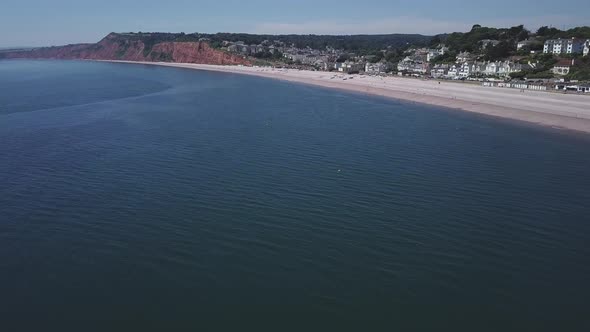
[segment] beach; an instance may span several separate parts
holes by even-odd
[[[456,82],[397,77],[383,77],[363,75],[349,75],[344,73],[271,68],[266,67],[226,66],[180,63],[154,62],[109,61],[111,62],[143,64],[251,75],[350,91],[445,107],[558,128],[567,129],[590,133],[590,96],[571,93],[567,94],[483,86],[479,84],[469,84]]]

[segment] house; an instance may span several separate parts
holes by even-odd
[[[451,67],[447,64],[436,64],[431,70],[431,76],[434,78],[440,78],[444,77],[448,75],[449,67]]]
[[[511,62],[500,62],[498,66],[498,73],[497,71],[498,76],[508,77],[511,72],[516,71],[515,68],[516,68],[516,64]]]
[[[414,51],[410,57],[415,61],[422,62],[428,62],[429,54],[429,50],[427,49],[418,49]]]
[[[405,72],[413,74],[425,74],[429,72],[429,67],[428,63],[412,57],[407,57],[398,63],[397,68],[398,72]]]
[[[590,53],[590,39],[586,41],[584,45],[583,56],[588,56]]]
[[[524,70],[528,70],[533,68],[533,66],[528,64],[521,64],[510,61],[507,61],[499,63],[498,68],[498,75],[501,76],[507,77],[512,73],[520,72]]]
[[[486,67],[487,64],[484,62],[474,62],[472,65],[471,70],[472,76],[475,75],[481,75],[485,73]]]
[[[543,53],[557,54],[561,54],[565,53],[566,54],[583,53],[584,49],[584,41],[580,39],[573,38],[571,39],[555,39],[547,40],[544,45]]]
[[[459,77],[460,71],[462,67],[462,65],[458,64],[454,64],[450,66],[447,72],[447,77],[454,79],[460,78]]]
[[[489,62],[486,66],[486,68],[484,72],[484,74],[494,76],[498,73],[498,66],[499,66],[497,62]]]
[[[379,74],[386,73],[389,69],[387,64],[383,62],[380,62],[376,63],[367,63],[365,66],[365,72],[368,74]]]
[[[471,74],[471,70],[473,63],[468,62],[464,62],[459,69],[459,74],[458,72],[459,77],[464,78],[466,78],[470,76]]]
[[[560,59],[554,66],[552,70],[553,73],[557,75],[568,75],[571,69],[575,64],[575,59]]]
[[[366,67],[363,63],[358,63],[350,61],[345,61],[347,62],[340,63],[336,63],[335,66],[335,70],[336,68],[339,72],[350,73],[348,74],[358,73]]]
[[[256,45],[252,44],[254,45],[250,45],[248,51],[251,54],[255,54],[260,52],[264,52],[265,50],[266,49],[262,46],[260,45]]]

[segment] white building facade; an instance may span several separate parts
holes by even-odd
[[[562,53],[568,54],[583,53],[584,47],[585,42],[582,40],[573,38],[571,39],[557,39],[547,40],[544,45],[543,53],[556,54],[564,54]]]

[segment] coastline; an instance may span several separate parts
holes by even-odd
[[[290,69],[280,69],[261,67],[227,66],[183,63],[151,62],[120,61],[114,60],[97,60],[106,62],[151,65],[250,75],[349,91],[438,106],[526,122],[539,125],[590,133],[590,96],[544,92],[492,87],[444,81],[415,79],[396,77],[380,77],[361,75],[350,75],[341,73],[305,71]]]

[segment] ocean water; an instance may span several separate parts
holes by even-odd
[[[530,331],[590,331],[590,136],[416,104],[248,76],[148,66],[68,61],[20,61],[0,61],[0,323],[2,331],[93,330],[112,331],[181,330]]]

